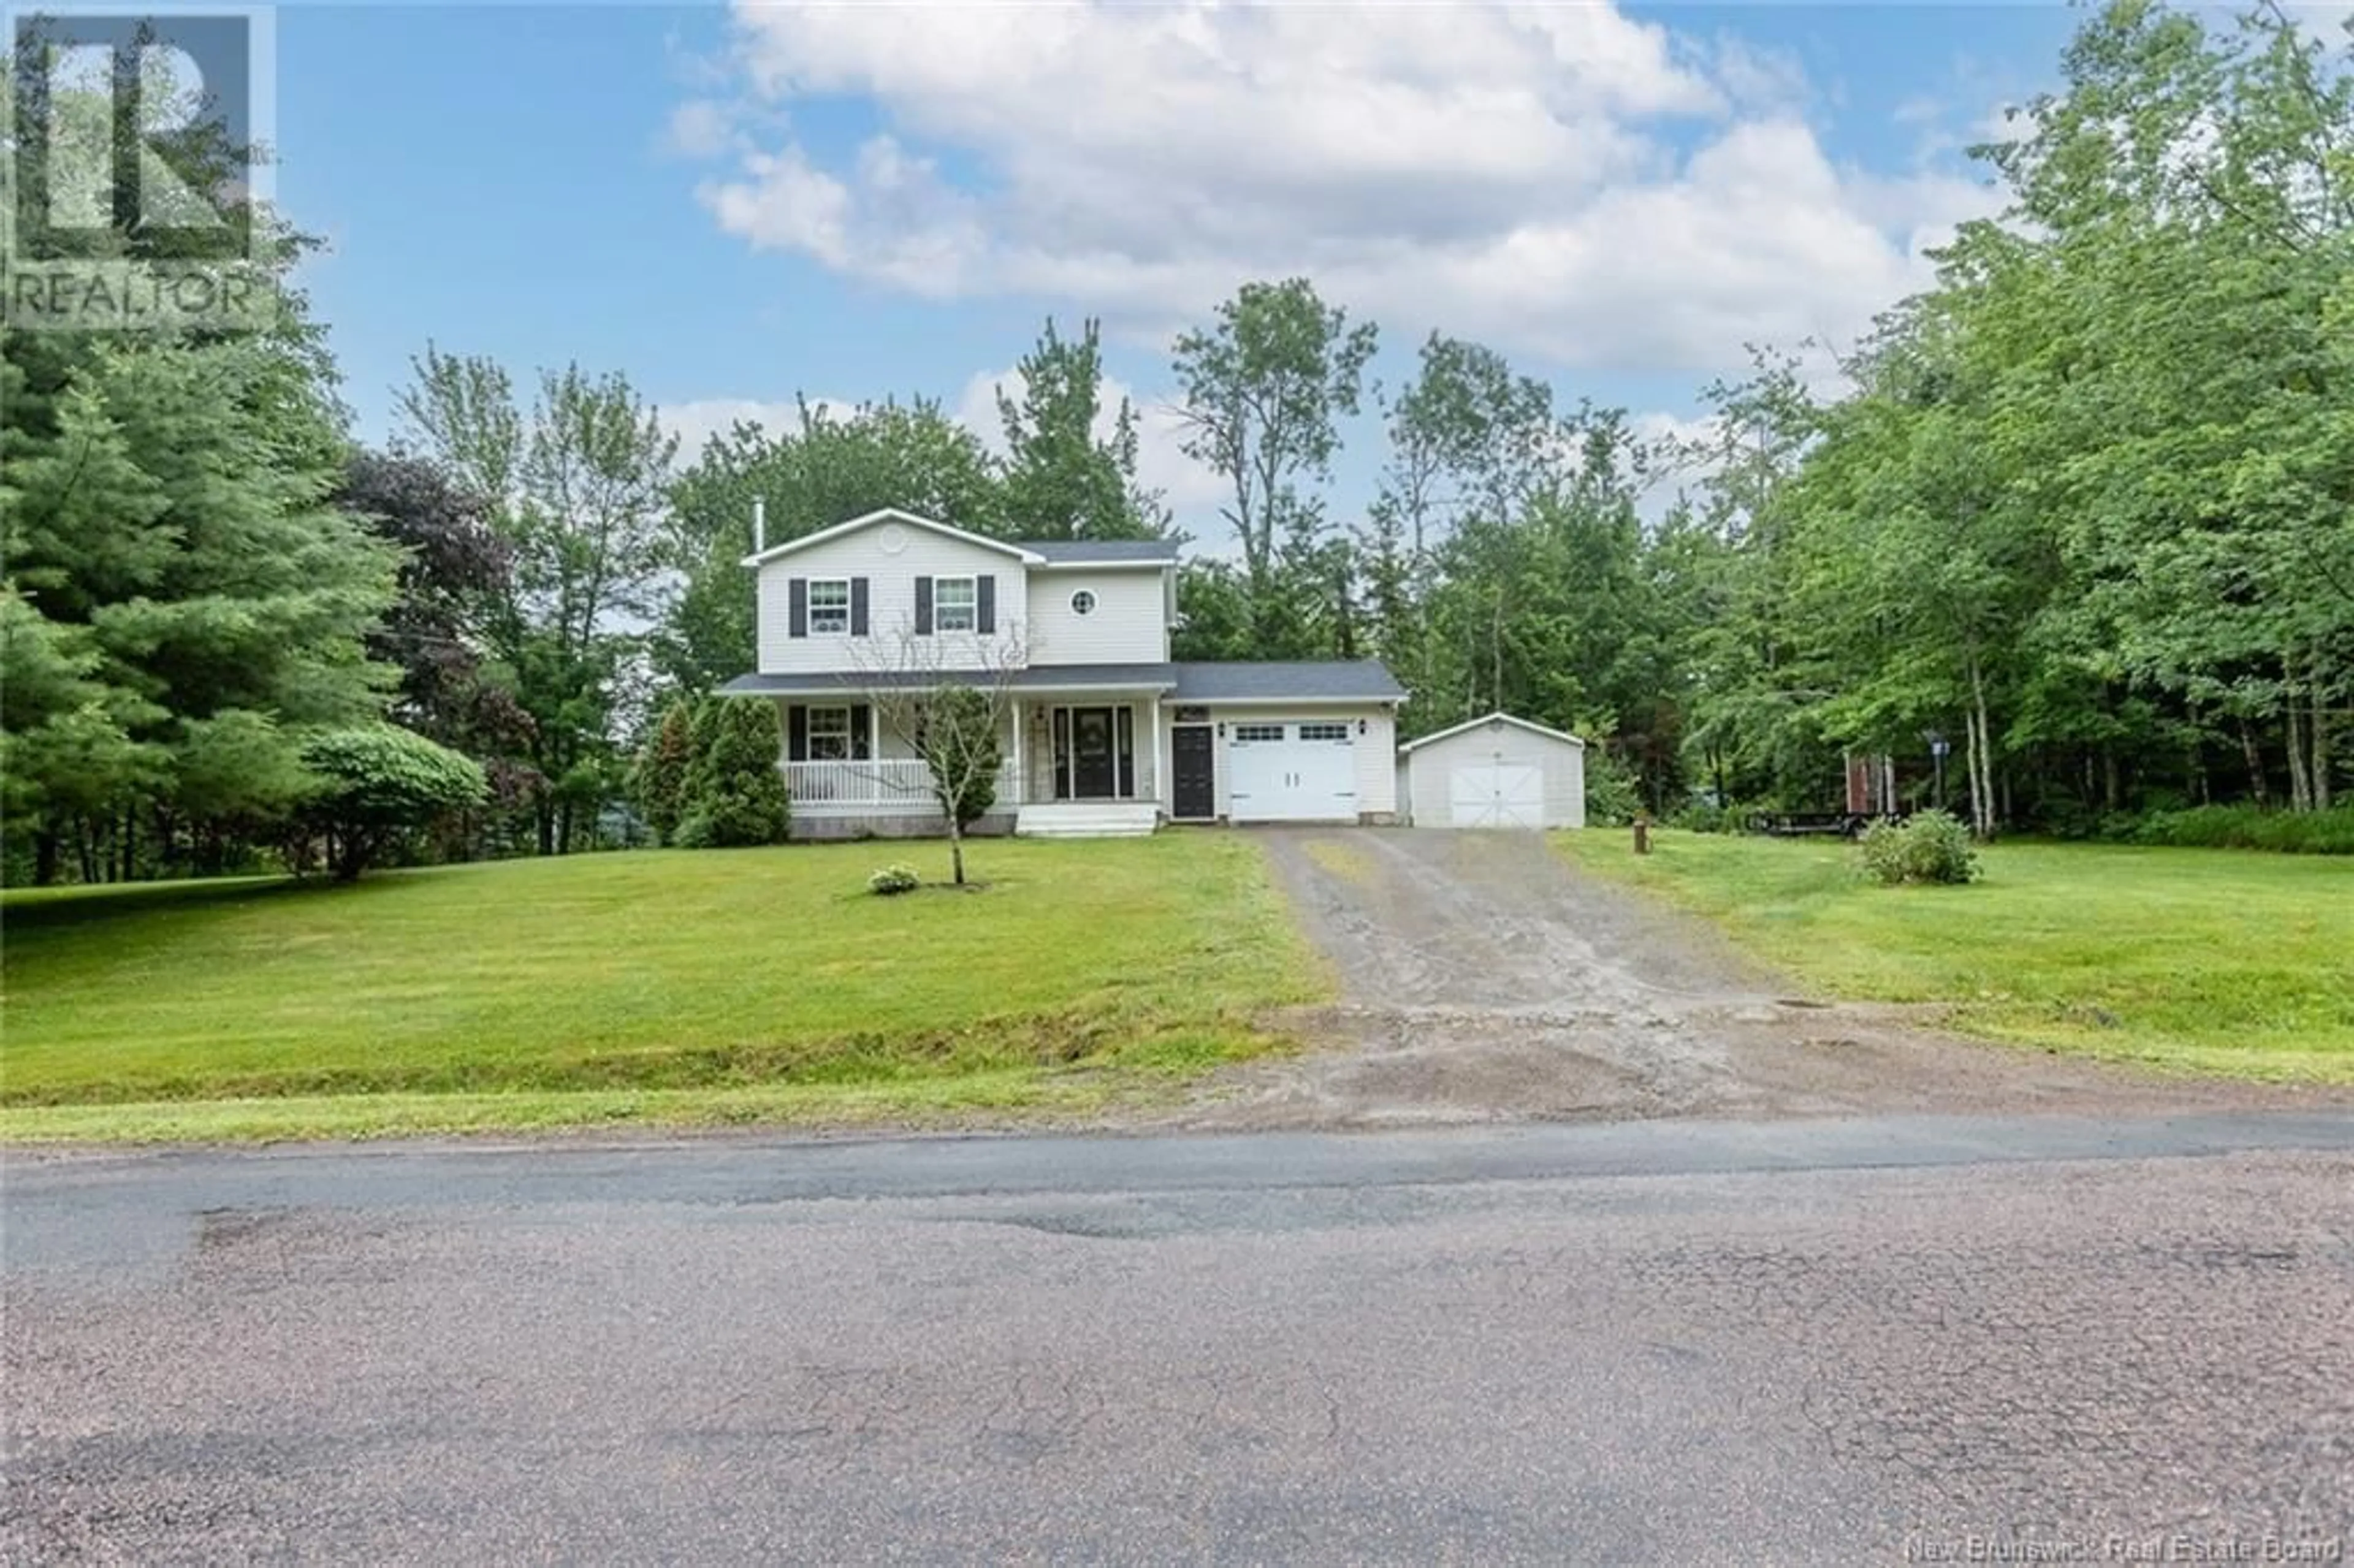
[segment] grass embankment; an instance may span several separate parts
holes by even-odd
[[[1984,1037],[2201,1073],[2267,1080],[2354,1083],[2354,865],[2323,857],[2275,856],[2230,851],[2023,843],[1982,850],[1983,880],[1967,886],[1889,888],[1861,881],[1847,845],[1663,832],[1655,835],[1655,853],[1636,858],[1624,832],[1555,835],[1560,850],[1580,866],[1653,891],[1719,922],[1747,949],[1837,999],[1948,1004],[1955,1027]]]
[[[866,844],[703,853],[633,853],[391,873],[346,887],[262,881],[16,892],[5,898],[5,1031],[0,1048],[0,1135],[15,1139],[281,1138],[640,1122],[673,1125],[947,1118],[975,1111],[1085,1112],[1284,1043],[1253,1020],[1267,1007],[1321,997],[1327,984],[1248,841],[1188,832],[1082,844],[1004,841],[976,845],[969,858],[988,889],[877,898],[863,891],[868,872],[893,854],[924,863],[942,854]]]

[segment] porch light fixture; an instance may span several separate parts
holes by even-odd
[[[1361,736],[1367,733],[1367,721],[1362,717],[1357,722],[1357,732]]]

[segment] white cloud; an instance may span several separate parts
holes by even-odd
[[[685,156],[705,158],[717,156],[735,143],[734,114],[724,103],[707,99],[692,99],[676,105],[670,117],[665,141],[670,149]]]
[[[1671,442],[1681,448],[1707,449],[1722,440],[1724,427],[1721,417],[1712,414],[1681,415],[1661,410],[1649,410],[1632,415],[1628,422],[1638,439],[1654,447]]]
[[[1093,434],[1099,440],[1108,440],[1114,431],[1119,402],[1126,397],[1138,411],[1139,479],[1145,488],[1158,490],[1181,519],[1195,518],[1225,496],[1227,485],[1216,473],[1186,455],[1181,448],[1182,422],[1166,401],[1141,397],[1119,379],[1108,376],[1103,379]],[[1002,425],[995,398],[1000,388],[1018,402],[1024,389],[1023,378],[1017,368],[999,372],[984,371],[971,376],[949,411],[978,434],[991,451],[1005,451]]]
[[[1074,302],[1131,333],[1199,319],[1243,279],[1308,271],[1328,295],[1412,334],[1434,324],[1564,366],[1710,372],[1740,363],[1744,342],[1856,334],[1873,313],[1927,280],[1923,249],[1991,201],[1968,182],[1930,173],[1872,175],[1834,164],[1802,116],[1808,89],[1792,60],[1726,38],[1693,39],[1603,5],[1501,4],[1367,7],[1081,5],[1007,13],[997,7],[781,6],[739,4],[734,38],[746,114],[730,132],[744,143],[698,193],[718,225],[757,248],[807,256],[838,271],[931,299],[1006,296]],[[774,118],[840,98],[867,101],[887,128],[842,157],[822,157]]]
[[[1630,416],[1629,424],[1634,435],[1651,450],[1653,467],[1638,507],[1646,521],[1657,523],[1667,515],[1679,497],[1699,489],[1723,466],[1720,450],[1724,429],[1722,419],[1712,413],[1689,416],[1652,409]]]
[[[1791,112],[1808,103],[1815,95],[1800,58],[1788,49],[1760,46],[1732,35],[1721,35],[1710,50],[1711,69],[1730,101],[1739,109],[1769,112]]]

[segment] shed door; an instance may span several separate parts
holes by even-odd
[[[1543,826],[1543,784],[1541,769],[1532,765],[1490,762],[1458,766],[1451,771],[1449,797],[1451,824],[1458,827],[1535,829]]]
[[[1344,721],[1250,721],[1229,726],[1228,756],[1230,817],[1234,821],[1352,821],[1356,820],[1354,725]]]

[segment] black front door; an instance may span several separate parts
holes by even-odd
[[[1214,816],[1214,768],[1212,728],[1207,725],[1179,725],[1172,730],[1172,816],[1184,820],[1208,820]]]
[[[1076,799],[1111,799],[1117,797],[1117,754],[1114,710],[1108,707],[1078,707],[1071,710],[1073,795]]]

